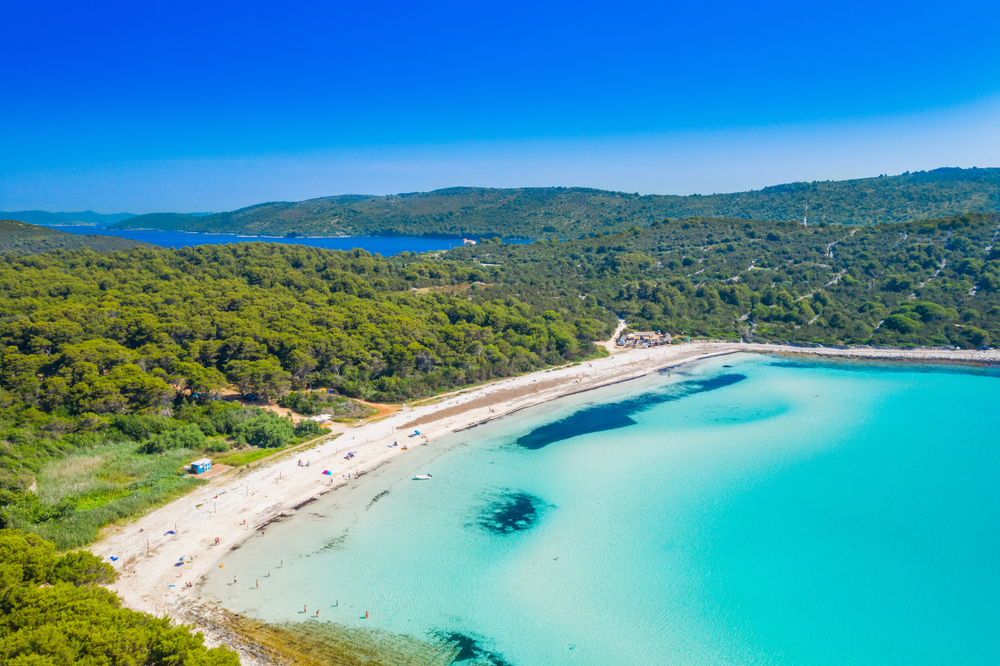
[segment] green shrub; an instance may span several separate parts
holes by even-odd
[[[272,413],[261,410],[261,414],[252,420],[241,425],[237,433],[238,438],[247,444],[261,448],[275,448],[285,446],[294,437],[294,426],[290,420],[282,418]]]
[[[174,449],[189,449],[198,450],[204,448],[206,440],[205,436],[201,429],[193,425],[185,425],[170,431],[156,435],[141,446],[139,451],[143,453],[155,454]]]
[[[228,451],[230,447],[224,440],[219,439],[215,439],[209,441],[203,448],[204,450],[212,452],[223,452]]]
[[[323,431],[323,427],[318,422],[310,420],[304,420],[295,426],[294,433],[295,437],[305,437],[319,434]]]
[[[131,441],[142,441],[152,436],[172,430],[178,426],[177,421],[164,416],[130,414],[115,416],[110,425]]]
[[[884,324],[887,328],[906,334],[912,333],[916,331],[921,327],[921,323],[902,314],[894,314],[885,319]]]

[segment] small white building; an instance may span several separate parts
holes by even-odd
[[[476,245],[477,241],[470,239],[463,238],[462,241],[463,241],[463,245]]]
[[[199,474],[211,470],[211,460],[207,458],[203,458],[192,462],[189,467],[192,474]]]

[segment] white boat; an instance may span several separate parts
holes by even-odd
[[[412,480],[428,480],[432,479],[432,475],[428,474],[424,475],[415,475]]]

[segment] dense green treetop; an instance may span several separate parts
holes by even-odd
[[[895,176],[836,181],[785,184],[754,191],[727,194],[671,196],[633,194],[582,188],[457,188],[389,196],[344,195],[297,202],[274,202],[207,216],[164,214],[138,216],[117,224],[115,228],[147,228],[270,235],[338,236],[391,235],[470,237],[499,235],[508,238],[577,237],[582,234],[617,232],[635,225],[644,226],[666,217],[714,216],[766,220],[799,220],[858,225],[910,221],[970,212],[996,212],[1000,207],[1000,169],[964,169],[950,168]]]
[[[678,335],[827,344],[950,345],[969,348],[1000,341],[1000,249],[996,248],[1000,226],[996,213],[965,215],[921,222],[853,227],[708,218],[667,221],[617,234],[559,242],[538,242],[527,245],[487,243],[453,249],[444,256],[457,262],[480,261],[499,271],[492,292],[517,298],[548,299],[543,306],[558,310],[564,303],[593,302],[626,318],[633,328],[658,329]]]
[[[323,387],[351,397],[401,401],[598,354],[590,341],[609,335],[615,316],[593,302],[576,301],[551,312],[549,294],[519,300],[491,290],[489,283],[498,270],[469,261],[463,266],[434,255],[403,254],[388,260],[363,251],[339,252],[294,245],[248,243],[233,245],[99,254],[86,250],[0,256],[0,458],[0,525],[39,531],[66,546],[86,544],[103,524],[132,515],[191,487],[194,481],[177,477],[178,467],[201,451],[226,451],[231,444],[273,448],[309,434],[268,412],[211,400],[230,385],[255,398],[278,399],[293,389]],[[56,462],[75,459],[88,477],[76,478]],[[99,460],[105,474],[90,473]]]
[[[52,544],[32,535],[10,530],[0,530],[0,663],[11,666],[64,666],[70,664],[86,664],[90,666],[239,666],[237,654],[225,648],[206,649],[201,634],[194,634],[186,627],[173,625],[170,620],[123,608],[118,597],[97,584],[113,581],[116,574],[112,568],[90,553],[78,552],[56,555]]]

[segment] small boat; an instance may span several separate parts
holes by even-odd
[[[428,474],[424,475],[415,475],[412,480],[428,480],[432,479],[432,475]]]

